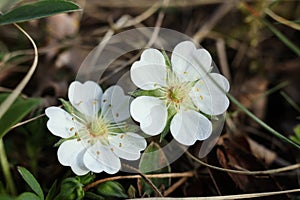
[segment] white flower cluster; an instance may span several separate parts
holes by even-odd
[[[104,171],[110,174],[114,174],[120,170],[121,166],[120,158],[127,160],[136,160],[140,158],[140,152],[146,148],[147,144],[145,138],[136,133],[131,132],[126,121],[130,116],[139,123],[142,131],[151,136],[157,135],[169,130],[176,141],[184,145],[192,145],[198,140],[205,140],[212,134],[212,124],[209,117],[223,114],[229,106],[229,101],[225,93],[229,91],[229,83],[225,77],[216,73],[211,73],[212,67],[212,59],[208,51],[204,49],[197,49],[192,42],[186,41],[178,44],[173,51],[170,62],[166,56],[156,49],[148,49],[143,52],[140,60],[133,63],[130,72],[133,83],[139,88],[137,97],[130,103],[130,97],[126,95],[120,86],[111,86],[104,93],[97,83],[90,81],[82,83],[75,81],[69,87],[68,96],[70,103],[68,112],[58,107],[48,107],[45,112],[49,119],[47,126],[51,133],[64,139],[58,150],[58,161],[65,166],[70,166],[74,173],[81,176],[91,171],[97,173]]]

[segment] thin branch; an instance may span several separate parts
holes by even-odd
[[[187,181],[188,177],[182,177],[180,180],[175,183],[164,192],[164,196],[168,196],[180,186]]]
[[[104,182],[116,180],[129,179],[137,179],[144,178],[140,175],[129,175],[127,176],[118,176],[110,177],[98,180],[84,187],[85,192],[86,191]],[[192,177],[194,176],[194,172],[192,171],[187,171],[189,172],[176,173],[172,173],[156,174],[144,175],[145,177],[150,178],[170,178],[187,177]]]

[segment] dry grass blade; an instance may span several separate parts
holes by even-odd
[[[210,19],[194,34],[193,38],[195,42],[200,43],[211,30],[226,14],[227,13],[236,5],[235,1],[226,1],[218,8]]]
[[[276,14],[271,10],[270,9],[266,9],[265,12],[267,14],[272,18],[278,22],[292,28],[296,30],[300,30],[300,25],[284,18]]]
[[[0,106],[0,120],[2,117],[9,108],[20,94],[31,78],[37,66],[38,60],[38,52],[37,47],[33,39],[28,35],[26,31],[16,24],[14,24],[30,41],[32,43],[34,50],[34,59],[33,63],[25,77],[23,79],[13,91],[4,101]]]

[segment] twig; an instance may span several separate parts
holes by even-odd
[[[221,19],[232,9],[235,4],[236,1],[225,1],[214,13],[212,17],[194,34],[193,38],[196,43],[200,43],[203,39],[211,30],[218,22]]]
[[[84,187],[85,192],[86,191],[104,182],[116,180],[127,179],[138,179],[143,177],[140,175],[129,175],[127,176],[118,176],[110,177],[98,180]],[[170,178],[187,177],[192,177],[194,176],[194,172],[192,171],[187,171],[189,172],[176,173],[172,173],[156,174],[144,175],[145,177],[150,178]]]
[[[138,173],[139,173],[140,176],[144,179],[147,184],[148,182],[148,184],[158,196],[163,197],[163,196],[159,190],[152,182],[149,178],[144,175],[146,174],[143,174],[140,170],[133,167],[129,165],[125,164],[122,166],[128,167],[126,168],[131,169]]]
[[[218,55],[220,63],[220,67],[223,73],[228,80],[230,83],[231,81],[231,76],[228,63],[227,60],[227,56],[226,52],[224,39],[217,39],[216,44]]]
[[[246,199],[260,197],[272,196],[276,195],[292,193],[300,192],[300,189],[293,189],[291,190],[287,190],[271,192],[255,193],[246,194],[234,195],[219,196],[201,197],[196,197],[178,198],[137,198],[133,200],[172,200],[176,199],[187,200],[231,200],[242,199]]]
[[[247,175],[265,175],[279,173],[294,170],[300,168],[300,163],[284,167],[275,169],[268,170],[254,171],[236,170],[223,168],[211,165],[202,161],[191,154],[190,152],[186,151],[185,153],[194,160],[199,163],[203,165],[212,169],[213,169],[225,172],[238,174]]]
[[[157,22],[156,20],[155,28],[151,36],[151,37],[148,42],[145,46],[144,48],[148,48],[149,47],[155,42],[155,38],[157,38],[160,28],[161,27],[164,16],[164,10],[161,10],[158,16]],[[102,83],[109,79],[117,73],[124,69],[127,66],[132,63],[140,57],[141,53],[141,52],[139,53],[131,58],[131,59],[124,63],[120,66],[115,69],[108,75],[102,78],[101,79],[99,82]],[[168,1],[170,0],[165,0],[163,4],[168,4]],[[126,23],[125,26],[127,26]]]
[[[175,183],[164,192],[164,196],[168,196],[175,190],[184,183],[185,183],[188,178],[189,177],[182,177],[180,180]]]
[[[42,115],[39,115],[35,117],[29,119],[22,122],[20,122],[9,128],[11,129],[8,130],[11,130],[18,127],[33,121],[42,117],[46,115],[44,114],[40,114]]]

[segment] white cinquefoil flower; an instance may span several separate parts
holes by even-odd
[[[91,171],[97,173],[104,171],[110,174],[114,174],[120,170],[121,166],[120,158],[128,160],[137,160],[140,156],[140,151],[144,150],[146,146],[146,140],[142,137],[135,133],[129,132],[126,123],[123,121],[130,117],[129,110],[129,96],[125,95],[121,87],[117,86],[111,86],[103,93],[102,89],[97,83],[90,81],[83,83],[76,81],[70,84],[68,92],[68,97],[74,110],[68,112],[58,107],[48,107],[45,112],[49,119],[47,123],[48,128],[54,135],[67,139],[59,147],[57,154],[59,162],[65,166],[70,166],[74,173],[78,175],[83,175]]]
[[[130,72],[133,83],[143,91],[147,95],[142,95],[133,100],[130,107],[130,111],[133,119],[140,123],[140,127],[146,134],[153,135],[157,135],[164,131],[167,124],[170,124],[170,131],[174,138],[180,143],[186,145],[192,145],[198,140],[205,140],[212,134],[212,123],[205,115],[213,116],[222,114],[226,111],[229,105],[229,101],[224,91],[228,92],[230,87],[226,77],[216,73],[211,73],[212,67],[212,59],[208,51],[204,49],[196,49],[195,45],[189,41],[185,41],[178,44],[174,49],[171,56],[170,64],[166,64],[169,62],[160,51],[151,48],[144,51],[141,56],[140,60],[135,62],[132,66]],[[220,87],[214,84],[217,83]]]

